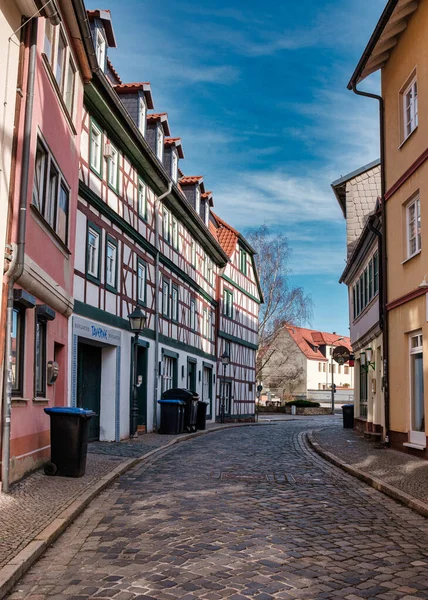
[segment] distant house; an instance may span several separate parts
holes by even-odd
[[[313,392],[331,389],[332,368],[334,381],[337,388],[352,389],[354,384],[353,367],[348,364],[340,365],[331,361],[332,352],[336,346],[344,346],[351,352],[350,338],[333,333],[328,333],[294,326],[286,325],[282,329],[268,349],[264,353],[262,365],[262,373],[263,393],[270,391],[272,395],[283,399],[289,396],[303,396],[310,397]]]

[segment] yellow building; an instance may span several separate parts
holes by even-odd
[[[366,87],[360,83],[368,76],[377,71],[381,71],[381,97],[379,101],[381,120],[382,201],[383,243],[383,271],[381,281],[383,285],[384,335],[387,346],[384,355],[388,367],[385,373],[385,415],[387,434],[393,447],[426,456],[428,426],[424,417],[428,412],[428,406],[424,391],[428,389],[428,326],[427,321],[428,259],[428,46],[426,41],[428,32],[428,0],[389,0],[348,86],[358,94]]]

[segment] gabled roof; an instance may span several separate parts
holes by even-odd
[[[382,14],[348,85],[348,89],[353,89],[353,87],[372,73],[384,67],[388,60],[393,49],[397,44],[400,37],[403,32],[407,27],[408,22],[413,14],[418,8],[420,0],[389,0]]]
[[[208,192],[204,192],[201,196],[202,199],[209,202],[209,206],[212,207],[213,207],[214,204],[213,199],[213,195],[212,191],[206,191]]]
[[[346,219],[346,184],[353,179],[374,168],[380,165],[380,159],[376,159],[370,163],[338,179],[331,184],[331,186],[341,208],[344,216]]]
[[[203,183],[203,176],[182,176],[179,181],[180,185],[194,185],[199,183],[199,184]]]
[[[328,333],[310,329],[298,327],[290,325],[286,325],[285,328],[288,332],[299,348],[306,357],[311,360],[316,360],[322,362],[326,362],[330,359],[324,356],[319,349],[319,346],[326,345],[344,346],[350,351],[352,350],[349,337],[336,334]],[[337,340],[341,337],[345,339],[338,341]]]
[[[107,57],[107,64],[110,70],[114,76],[118,84],[122,84],[122,81],[118,73],[114,67],[109,57]]]
[[[154,108],[151,90],[151,86],[149,82],[134,82],[130,83],[115,85],[114,88],[119,95],[132,93],[140,91],[144,92],[144,94],[148,109],[152,109]]]
[[[178,155],[180,159],[184,159],[184,151],[183,151],[181,138],[173,138],[169,137],[164,139],[164,145],[167,146],[174,146],[177,150]]]
[[[108,46],[111,47],[116,48],[117,46],[112,24],[111,15],[110,10],[94,9],[96,10],[88,10],[87,12],[89,20],[91,21],[96,18],[102,20],[107,39]]]
[[[147,121],[150,122],[160,122],[163,128],[165,136],[170,136],[170,131],[168,121],[168,117],[167,113],[153,113],[147,115]]]

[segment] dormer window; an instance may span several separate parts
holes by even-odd
[[[147,108],[145,102],[143,98],[140,98],[139,113],[139,129],[143,136],[145,136],[146,128],[146,124]]]
[[[209,203],[207,200],[205,203],[205,224],[208,228],[209,222],[209,218],[210,212]]]
[[[196,190],[195,201],[195,209],[198,214],[200,213],[200,206],[201,194],[200,189],[198,186]]]
[[[174,149],[171,154],[171,176],[174,182],[177,183],[178,175],[178,157],[177,153]]]
[[[96,53],[97,61],[101,69],[104,71],[105,67],[105,40],[102,33],[98,29],[96,37]]]
[[[162,125],[159,125],[157,129],[157,147],[156,154],[159,160],[162,161],[163,159],[164,137],[164,133],[163,132]]]

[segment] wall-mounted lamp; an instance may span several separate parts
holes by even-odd
[[[183,364],[182,366],[181,373],[181,377],[184,378],[185,376],[185,368]]]
[[[360,353],[360,358],[361,368],[367,372],[368,372],[371,366],[374,371],[375,369],[375,362],[371,359],[373,359],[373,352],[372,348],[367,348],[365,351]]]
[[[200,369],[198,374],[199,382],[201,382],[201,371]]]
[[[428,274],[426,275],[425,275],[422,281],[419,285],[418,287],[421,288],[428,288],[428,284],[427,277],[428,279]]]

